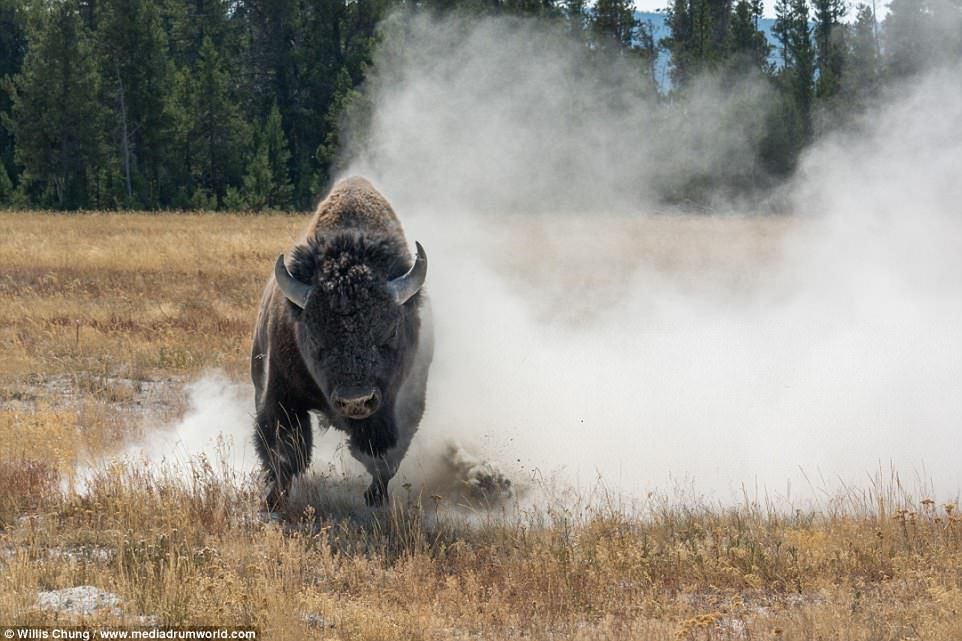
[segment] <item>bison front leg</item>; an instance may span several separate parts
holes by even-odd
[[[351,454],[363,464],[372,477],[371,483],[364,493],[364,499],[367,506],[375,507],[383,505],[389,497],[388,484],[396,474],[401,462],[407,451],[411,441],[411,431],[402,429],[399,433],[392,423],[391,429],[393,434],[398,434],[389,447],[379,450],[374,450],[353,438],[351,442]]]
[[[392,465],[383,457],[374,458],[370,457],[360,457],[365,466],[372,477],[371,483],[364,493],[365,504],[370,507],[378,507],[383,505],[388,497],[388,484],[396,472],[396,467]]]
[[[307,410],[293,410],[277,404],[258,411],[256,427],[256,447],[267,482],[268,490],[266,501],[268,510],[272,512],[281,508],[289,492],[292,481],[307,468],[310,462],[312,443],[312,434],[309,416]]]
[[[349,442],[351,455],[363,464],[372,477],[372,483],[364,493],[365,504],[374,507],[383,505],[388,495],[387,486],[397,469],[396,463],[388,453],[398,445],[398,431],[391,412],[382,406],[382,410],[369,418],[361,420],[349,421],[346,430],[350,435]]]

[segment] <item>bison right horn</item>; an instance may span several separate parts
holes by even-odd
[[[427,257],[423,247],[416,241],[417,256],[414,265],[403,275],[388,282],[387,287],[389,291],[393,296],[395,301],[399,305],[403,305],[420,290],[425,280],[427,268]]]
[[[297,306],[301,309],[304,309],[308,298],[312,291],[312,287],[298,280],[290,274],[285,265],[283,254],[278,256],[275,266],[274,276],[276,281],[282,292],[289,301]]]

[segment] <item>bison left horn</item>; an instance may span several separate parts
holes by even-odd
[[[289,301],[300,308],[303,309],[312,290],[312,287],[298,280],[290,274],[285,265],[283,254],[277,257],[274,273],[275,279],[282,292]]]
[[[395,301],[399,305],[403,305],[420,290],[425,280],[427,268],[427,257],[423,247],[416,241],[417,256],[414,265],[403,275],[388,282],[387,286]]]

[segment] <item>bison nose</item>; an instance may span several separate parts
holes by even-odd
[[[373,414],[379,408],[381,399],[378,388],[338,387],[332,395],[332,401],[337,411],[348,418],[363,419]]]

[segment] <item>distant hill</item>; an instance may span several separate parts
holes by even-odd
[[[671,35],[666,22],[666,15],[662,12],[644,12],[638,11],[634,14],[640,21],[651,25],[656,45],[660,45],[662,39]],[[781,66],[782,60],[777,41],[772,31],[775,22],[774,18],[761,18],[758,27],[766,36],[772,47],[772,52],[770,56],[770,61],[777,66]],[[664,91],[670,88],[671,84],[668,71],[670,56],[668,52],[659,48],[656,64],[656,79],[660,89]]]

